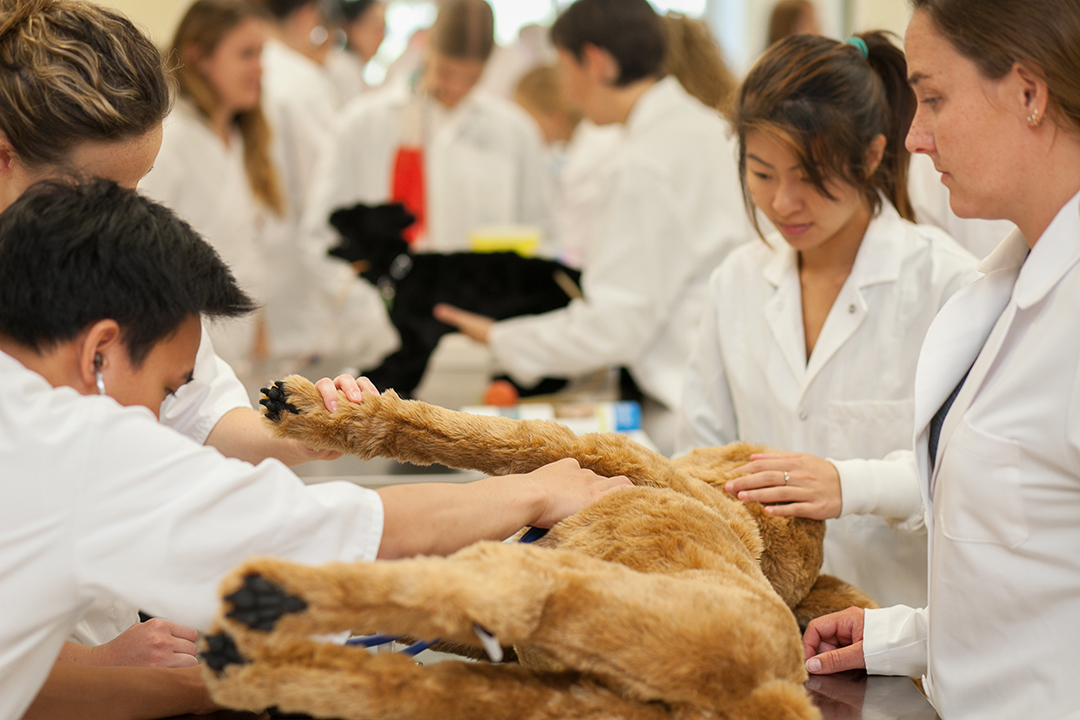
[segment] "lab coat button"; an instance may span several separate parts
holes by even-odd
[[[849,314],[855,314],[856,310],[856,306],[854,304],[850,304],[848,310]]]
[[[799,419],[803,421],[804,421],[808,420],[809,416],[809,415],[806,411],[802,411],[799,415]]]

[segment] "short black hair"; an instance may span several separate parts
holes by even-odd
[[[348,22],[356,21],[359,18],[374,4],[376,0],[336,0],[334,7],[341,18]]]
[[[124,343],[134,366],[139,367],[155,344],[172,335],[190,316],[239,317],[256,309],[255,303],[240,287],[224,262],[193,228],[163,206],[103,179],[85,183],[47,181],[33,186],[0,215],[0,333],[39,353],[75,337],[92,323],[111,318],[121,327]]]
[[[647,0],[578,0],[560,15],[551,29],[550,39],[556,47],[568,51],[581,62],[585,44],[593,44],[611,54],[619,64],[620,74],[615,86],[625,86],[647,77],[662,77],[667,44],[665,32],[660,18]]]

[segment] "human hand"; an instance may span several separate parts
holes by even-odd
[[[339,391],[344,392],[348,400],[361,405],[365,394],[379,396],[379,390],[365,377],[355,378],[347,373],[332,379],[324,377],[314,384],[322,397],[327,410],[332,413],[338,410]],[[293,447],[290,454],[290,464],[298,464],[306,462],[324,460],[335,460],[341,457],[342,453],[338,451],[316,449],[302,443],[290,440]]]
[[[88,663],[100,666],[180,668],[198,665],[196,641],[198,634],[196,630],[162,619],[155,618],[135,624],[108,643],[92,648],[88,656]]]
[[[495,322],[492,318],[469,312],[447,304],[441,303],[434,307],[433,316],[438,320],[454,327],[459,331],[474,340],[481,343],[487,343],[490,331]]]
[[[810,622],[803,637],[804,654],[807,671],[812,674],[831,674],[852,669],[866,669],[862,646],[865,615],[864,609],[853,607],[842,611],[817,618]]]
[[[316,382],[315,386],[322,397],[327,410],[332,413],[337,411],[339,391],[344,392],[348,400],[356,404],[362,404],[364,393],[379,396],[379,392],[372,382],[365,377],[356,378],[346,373],[333,379],[323,378]]]
[[[784,452],[753,454],[750,462],[734,470],[743,476],[727,482],[723,488],[745,502],[758,502],[766,504],[766,513],[781,517],[801,517],[821,520],[839,517],[842,506],[840,478],[835,466],[831,462],[809,454]]]
[[[538,517],[529,524],[536,527],[549,528],[567,517],[576,513],[610,493],[632,487],[630,481],[624,476],[609,478],[602,477],[590,470],[581,468],[576,459],[568,458],[548,464],[522,477],[537,485],[541,492],[541,500]]]

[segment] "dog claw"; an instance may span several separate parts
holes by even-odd
[[[233,608],[226,616],[253,629],[269,632],[284,614],[303,612],[307,607],[307,603],[301,598],[288,594],[280,587],[268,581],[259,574],[245,576],[243,587],[223,599],[233,604]]]
[[[223,632],[215,635],[209,635],[205,637],[205,649],[200,654],[210,668],[219,674],[229,665],[238,664],[246,664],[247,660],[241,655],[231,636]]]
[[[300,410],[294,405],[288,402],[288,395],[283,381],[276,381],[271,387],[260,389],[264,396],[259,403],[266,408],[265,416],[270,420],[274,422],[279,422],[281,418],[281,413],[285,411],[295,414],[300,414]]]

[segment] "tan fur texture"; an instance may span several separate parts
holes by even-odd
[[[852,605],[875,606],[867,595],[833,578],[821,575],[823,522],[769,516],[759,505],[742,504],[721,490],[733,470],[762,448],[742,443],[702,450],[672,462],[619,435],[576,435],[557,423],[471,416],[400,398],[391,391],[358,405],[342,400],[336,413],[328,413],[312,383],[294,375],[283,384],[292,411],[282,411],[274,425],[277,435],[366,458],[391,457],[421,465],[435,463],[497,475],[525,472],[569,456],[603,476],[627,475],[636,487],[610,496],[558,524],[535,545],[479,543],[448,557],[307,567],[270,559],[248,562],[224,581],[221,594],[228,598],[255,575],[305,603],[304,610],[282,613],[268,633],[231,618],[232,603],[226,601],[216,629],[231,638],[244,661],[207,674],[214,699],[228,707],[258,711],[268,706],[346,720],[394,718],[536,718],[729,718],[736,720],[821,717],[805,694],[799,622]],[[517,649],[522,665],[448,662],[421,668],[407,658],[315,643],[309,636],[346,630],[436,638],[478,648],[476,625]]]

